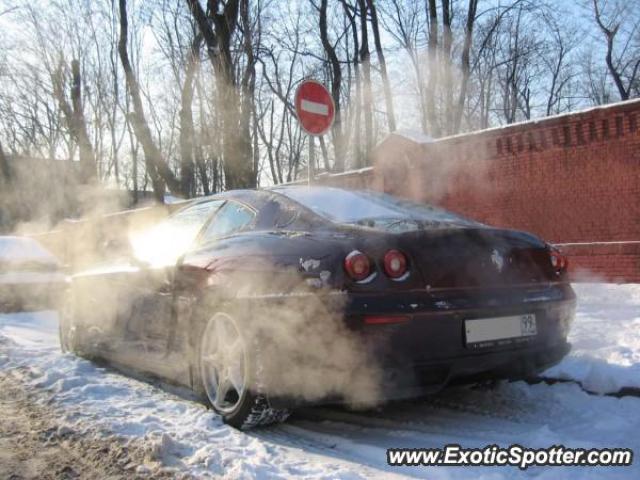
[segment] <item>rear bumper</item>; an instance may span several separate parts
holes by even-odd
[[[485,353],[471,357],[466,357],[434,362],[429,364],[409,365],[403,368],[387,365],[384,371],[384,388],[386,401],[407,398],[436,393],[447,385],[453,383],[469,383],[478,381],[503,379],[518,380],[529,378],[549,368],[557,363],[569,353],[571,346],[567,341],[552,346]]]
[[[570,351],[570,345],[566,340],[575,312],[575,294],[568,283],[522,288],[486,290],[474,292],[441,292],[432,296],[408,294],[406,300],[392,299],[386,303],[378,299],[356,298],[351,302],[348,317],[353,327],[360,330],[372,356],[378,361],[384,373],[385,390],[390,398],[409,396],[416,392],[434,391],[453,381],[470,381],[483,378],[492,379],[504,378],[519,379],[535,375],[558,362]],[[534,313],[538,332],[534,336],[502,340],[481,345],[466,345],[465,320],[510,316]],[[403,311],[404,322],[390,325],[365,325],[367,315],[396,314]]]
[[[567,341],[563,341],[553,346],[484,353],[473,357],[463,357],[423,364],[406,365],[400,366],[392,363],[382,364],[380,396],[374,401],[387,401],[407,399],[436,394],[447,386],[453,384],[505,379],[512,380],[521,380],[529,378],[547,369],[561,361],[570,352],[571,346]],[[337,395],[318,400],[308,401],[289,396],[281,397],[270,397],[270,403],[276,408],[293,408],[302,406],[344,403],[344,396]]]
[[[570,285],[559,283],[503,288],[469,290],[386,292],[378,294],[352,293],[341,296],[334,294],[321,299],[322,305],[343,317],[368,356],[365,365],[375,364],[380,370],[381,393],[386,400],[414,397],[438,391],[449,383],[493,379],[523,379],[537,374],[558,362],[571,350],[566,339],[575,313],[576,298]],[[533,336],[502,340],[494,343],[466,345],[465,320],[512,316],[534,313],[538,332]],[[400,316],[403,322],[387,324],[366,324],[367,316]],[[278,405],[296,405],[295,399],[272,399]],[[270,300],[286,308],[286,299],[277,297]],[[310,341],[310,337],[300,340],[305,344]],[[326,402],[341,401],[333,397]],[[321,400],[311,403],[327,403]]]

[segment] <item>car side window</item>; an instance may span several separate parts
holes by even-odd
[[[173,264],[192,244],[200,230],[213,213],[224,204],[224,200],[212,200],[187,207],[175,213],[153,227],[133,235],[130,239],[135,257],[144,262],[153,265]]]
[[[201,238],[205,241],[224,236],[246,229],[253,221],[255,217],[254,211],[247,207],[233,201],[229,201],[220,209],[206,228]]]
[[[212,213],[221,207],[225,200],[214,200],[197,204],[179,211],[166,219],[164,224],[172,226],[187,228],[191,230],[197,230],[203,226]]]

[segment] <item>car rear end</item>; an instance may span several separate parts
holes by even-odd
[[[377,234],[361,235],[353,250],[345,255],[344,284],[350,295],[345,315],[351,327],[360,331],[385,371],[389,397],[402,397],[440,388],[449,382],[490,378],[525,378],[536,374],[556,363],[568,353],[570,346],[566,339],[575,311],[575,295],[567,279],[565,258],[538,239],[525,233],[481,227],[466,227],[416,231],[399,234]],[[352,272],[349,260],[354,258],[354,252],[368,259],[369,271]],[[388,259],[403,257],[392,264]]]
[[[410,396],[426,391],[435,391],[450,382],[486,378],[523,378],[535,375],[561,360],[571,348],[566,339],[574,316],[576,299],[568,280],[566,259],[541,239],[524,232],[492,228],[435,206],[423,204],[377,192],[348,190],[329,187],[293,187],[275,189],[300,205],[317,226],[311,236],[319,239],[329,234],[342,239],[340,254],[334,248],[317,266],[317,271],[330,270],[331,288],[346,295],[347,301],[342,312],[350,328],[358,332],[371,353],[372,360],[380,365],[385,375],[386,396],[390,398]],[[329,252],[329,242],[318,240]]]

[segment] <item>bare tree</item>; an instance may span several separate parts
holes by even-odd
[[[165,183],[173,193],[180,193],[180,184],[162,157],[161,152],[155,143],[145,115],[139,84],[131,65],[128,53],[128,31],[127,4],[126,0],[119,0],[120,26],[120,35],[118,43],[118,50],[128,89],[133,105],[133,111],[130,118],[132,128],[141,144],[144,151],[147,171],[151,180],[155,197],[159,201],[164,203]]]
[[[54,2],[14,2],[20,7],[1,12],[3,23],[14,20],[18,27],[0,39],[0,142],[11,162],[23,155],[77,160],[83,176],[133,190],[136,196],[151,186],[160,201],[166,188],[176,194],[192,196],[265,183],[286,183],[306,174],[306,166],[337,172],[367,164],[369,151],[385,133],[409,127],[437,137],[538,117],[640,95],[640,11],[626,0],[582,0],[577,8],[572,2],[448,0],[310,0],[290,3],[261,0],[160,0],[101,2],[58,0]],[[307,76],[326,83],[336,105],[336,119],[329,135],[312,145],[299,126],[292,103],[297,84]]]
[[[342,81],[342,67],[337,55],[335,47],[329,39],[327,13],[327,0],[321,0],[319,8],[319,26],[321,42],[324,52],[329,61],[329,66],[331,74],[330,88],[335,107],[335,118],[332,130],[335,152],[335,159],[334,170],[339,172],[344,170],[344,159],[342,123],[341,95]]]
[[[65,90],[65,66],[62,62],[58,69],[54,72],[52,80],[54,95],[57,97],[60,108],[64,115],[70,131],[72,135],[78,143],[80,162],[80,178],[84,183],[92,182],[97,180],[97,172],[95,155],[91,141],[89,138],[88,130],[84,113],[82,97],[82,84],[79,61],[75,59],[71,61],[71,106],[67,100]]]
[[[231,49],[238,22],[240,7],[248,9],[248,0],[229,0],[225,2],[218,0],[209,0],[207,12],[201,6],[199,0],[187,0],[190,11],[204,39],[207,49],[207,53],[216,74],[217,98],[218,113],[221,119],[225,181],[226,188],[243,188],[256,186],[256,174],[254,167],[248,117],[242,110],[247,106],[243,99],[236,75]]]
[[[593,0],[593,11],[595,20],[606,40],[607,47],[605,59],[608,70],[611,75],[622,101],[630,98],[633,89],[638,89],[640,62],[640,48],[635,49],[631,48],[632,52],[631,58],[625,58],[631,42],[635,41],[632,36],[636,35],[640,27],[640,21],[631,17],[633,22],[630,37],[623,41],[623,51],[621,55],[614,59],[614,51],[617,35],[618,37],[624,19],[629,12],[627,4],[616,3],[610,20],[605,19],[600,4],[599,0]]]
[[[181,190],[186,196],[190,197],[195,195],[195,164],[194,160],[195,142],[193,111],[192,107],[193,103],[195,86],[195,75],[199,64],[200,54],[200,46],[203,38],[199,35],[195,35],[189,51],[186,68],[184,81],[181,92],[180,127],[180,170]]]
[[[427,28],[423,13],[423,3],[415,0],[402,1],[398,0],[390,0],[380,4],[381,10],[381,23],[386,31],[407,54],[415,77],[414,85],[417,98],[420,126],[422,131],[427,132],[429,128],[427,116],[427,94],[426,75],[421,58],[421,51],[423,44],[423,35]]]
[[[576,32],[568,24],[561,25],[555,17],[547,12],[544,15],[544,20],[549,29],[549,33],[550,39],[547,43],[546,51],[541,56],[549,76],[549,85],[547,97],[545,113],[549,115],[562,112],[562,100],[568,96],[565,93],[575,75],[571,68],[571,55],[577,43]]]
[[[468,84],[471,73],[470,54],[473,36],[473,30],[476,19],[478,0],[469,0],[468,4],[467,17],[464,36],[464,40],[461,57],[461,66],[462,74],[457,103],[455,108],[452,132],[459,132],[464,108],[468,91]]]
[[[376,52],[380,66],[386,109],[388,125],[390,131],[396,131],[396,123],[392,92],[387,69],[387,65],[381,40],[377,10],[374,0],[367,0],[367,5],[371,15],[371,22]]]
[[[436,0],[428,0],[428,60],[429,75],[426,90],[426,100],[425,107],[428,127],[430,132],[436,137],[440,135],[440,124],[437,119],[435,103],[435,93],[439,84],[439,70],[437,56],[437,51],[439,43],[438,38],[438,24]]]
[[[372,147],[373,141],[373,102],[372,89],[371,66],[370,54],[368,40],[368,34],[367,17],[368,13],[367,2],[364,0],[358,0],[358,11],[360,19],[360,42],[359,61],[361,66],[363,91],[362,106],[364,117],[364,135],[365,139],[364,144],[364,151],[366,156]],[[363,165],[357,165],[358,168]]]

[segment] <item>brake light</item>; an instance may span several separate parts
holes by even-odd
[[[384,262],[384,269],[387,275],[393,279],[397,279],[403,276],[407,271],[407,260],[405,255],[401,252],[397,250],[389,250],[385,255],[383,260]]]
[[[361,252],[354,250],[345,257],[344,266],[346,272],[353,280],[360,281],[365,279],[371,274],[371,265],[368,257]]]
[[[383,325],[403,323],[409,320],[409,317],[400,315],[382,315],[378,316],[365,316],[363,320],[365,324],[372,325]]]
[[[550,259],[552,267],[559,273],[566,271],[568,267],[568,261],[567,257],[563,255],[557,250],[552,250],[550,255]]]

